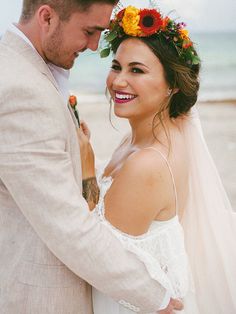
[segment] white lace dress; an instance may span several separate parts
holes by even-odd
[[[100,173],[98,180],[100,187],[100,199],[94,211],[99,217],[102,222],[118,237],[123,244],[125,248],[135,254],[145,265],[151,277],[165,287],[171,294],[173,298],[183,298],[185,303],[187,294],[188,302],[186,301],[185,309],[180,313],[197,314],[198,312],[195,305],[194,297],[190,288],[191,277],[188,259],[185,251],[183,230],[178,218],[178,214],[168,221],[153,221],[147,233],[139,236],[133,236],[122,232],[110,224],[105,217],[104,198],[113,181],[112,177],[103,177]],[[130,314],[138,311],[136,308],[128,304],[124,307],[93,287],[93,298],[94,314]],[[176,207],[177,205],[177,197],[174,179],[170,166],[166,158],[158,151],[166,161],[173,180],[173,184],[176,196]]]

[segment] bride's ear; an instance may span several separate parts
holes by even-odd
[[[169,88],[167,91],[167,95],[168,97],[173,95],[179,92],[179,88],[175,88],[173,89]]]
[[[179,92],[179,88],[173,88],[171,94],[173,95]]]

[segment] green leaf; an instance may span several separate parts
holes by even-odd
[[[187,48],[185,52],[185,54],[187,58],[187,59],[191,59],[192,60],[193,58],[191,46],[190,48]]]
[[[200,63],[200,58],[197,56],[193,56],[192,59],[192,63],[195,65],[199,63]]]
[[[110,48],[106,48],[104,49],[100,52],[100,56],[101,58],[105,58],[105,57],[109,56],[110,52]]]
[[[117,33],[115,32],[110,32],[105,38],[106,41],[110,42],[114,40],[117,36]]]

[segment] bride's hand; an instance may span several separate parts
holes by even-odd
[[[89,178],[95,177],[95,160],[94,153],[92,147],[90,143],[90,131],[87,125],[84,121],[81,121],[81,127],[77,129],[77,133],[80,147],[81,158],[82,174],[83,180]]]
[[[184,307],[183,304],[182,300],[178,299],[173,299],[171,298],[169,303],[166,309],[158,311],[158,314],[174,314],[176,310],[179,311],[183,310]]]
[[[89,128],[85,121],[82,120],[80,124],[80,128],[81,128],[85,136],[87,137],[88,141],[90,141],[91,133]]]

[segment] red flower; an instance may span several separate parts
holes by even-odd
[[[163,20],[162,19],[161,14],[154,9],[144,9],[140,11],[140,20],[139,25],[143,34],[141,35],[146,36],[144,35],[149,36],[155,33],[161,28],[163,24]]]
[[[162,20],[162,29],[165,30],[166,30],[167,27],[169,23],[170,19],[168,16],[166,17]]]
[[[191,41],[186,42],[185,40],[182,46],[185,50],[186,49],[194,45],[193,44]]]
[[[125,12],[126,8],[122,9],[122,10],[118,12],[116,16],[118,20],[122,20],[123,17]]]

